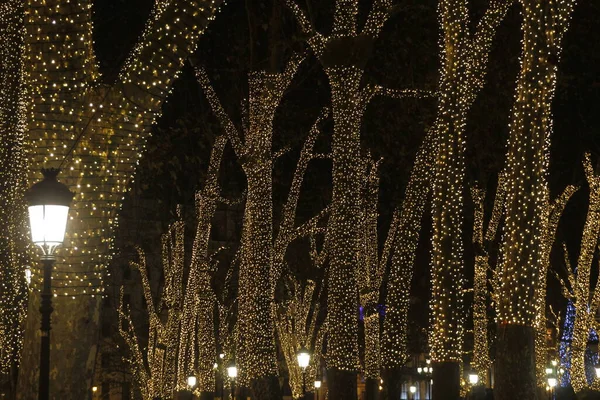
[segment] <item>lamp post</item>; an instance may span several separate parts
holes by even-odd
[[[306,388],[305,375],[306,369],[308,366],[310,362],[310,354],[307,349],[306,349],[303,345],[297,353],[297,359],[299,367],[302,369],[302,380],[303,400],[306,396]]]
[[[235,400],[235,380],[237,376],[237,368],[235,364],[235,360],[232,359],[227,366],[227,372],[229,379],[230,377],[231,385],[231,392],[232,400]]]
[[[33,185],[25,195],[28,207],[32,242],[41,248],[43,253],[41,257],[44,271],[43,276],[43,287],[41,295],[41,342],[39,387],[38,396],[39,400],[49,400],[50,347],[50,337],[52,305],[52,297],[51,278],[53,265],[55,261],[55,249],[63,243],[66,229],[69,208],[74,195],[66,186],[57,181],[58,169],[42,169],[43,180]]]
[[[314,384],[316,395],[316,400],[319,400],[319,390],[322,384],[323,383],[319,380],[315,380]]]

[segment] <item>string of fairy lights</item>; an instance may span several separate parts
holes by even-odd
[[[26,185],[26,166],[23,145],[24,141],[26,108],[24,101],[25,92],[22,82],[22,58],[23,32],[21,28],[23,23],[23,9],[21,1],[12,0],[0,3],[0,82],[0,134],[2,141],[0,148],[0,220],[0,310],[0,380],[5,381],[10,374],[14,374],[19,364],[22,345],[22,327],[26,310],[26,283],[25,270],[28,263],[25,251],[27,240],[25,236],[25,208],[22,200]]]

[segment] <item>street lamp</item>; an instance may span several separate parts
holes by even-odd
[[[232,399],[235,400],[235,380],[237,376],[238,371],[235,362],[235,360],[231,359],[227,366],[227,374],[231,381],[231,391]]]
[[[66,229],[69,208],[74,195],[66,186],[57,181],[58,169],[42,169],[44,179],[31,187],[25,195],[29,214],[31,237],[33,243],[41,248],[43,253],[42,258],[44,271],[43,278],[43,289],[41,295],[41,305],[40,310],[42,315],[41,328],[41,342],[39,388],[39,400],[49,400],[50,343],[51,316],[52,310],[52,296],[51,279],[52,269],[55,259],[54,250],[63,243]]]
[[[322,384],[323,383],[319,380],[315,380],[314,384],[316,395],[316,400],[319,400],[319,390]]]
[[[468,376],[469,382],[473,386],[478,384],[479,378],[479,376],[474,372],[470,372]]]
[[[596,377],[599,378],[600,378],[600,364],[598,364],[593,368],[595,369]]]
[[[297,353],[297,359],[299,367],[302,369],[302,377],[303,381],[302,384],[303,394],[303,398],[305,398],[306,394],[306,388],[305,375],[306,369],[309,365],[311,356],[307,349],[306,349],[303,345]]]
[[[417,390],[416,386],[412,385],[409,387],[409,391],[411,395],[411,399],[414,399],[415,395],[415,394]]]
[[[196,385],[197,383],[197,378],[194,376],[189,376],[187,379],[187,384],[191,391]]]

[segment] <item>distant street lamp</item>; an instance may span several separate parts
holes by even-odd
[[[231,390],[232,400],[235,400],[235,380],[237,376],[238,371],[235,362],[235,360],[231,359],[227,366],[227,372],[229,379],[230,377],[231,385]]]
[[[65,234],[69,208],[74,195],[66,186],[57,181],[58,169],[42,169],[44,179],[31,187],[25,195],[27,201],[31,235],[32,242],[41,248],[43,253],[41,257],[44,268],[40,310],[42,314],[39,389],[38,396],[39,400],[49,400],[50,347],[50,337],[52,305],[52,297],[51,278],[53,265],[55,261],[55,249],[63,243]]]
[[[196,377],[192,375],[193,376],[188,376],[187,381],[186,379],[189,392],[189,399],[192,400],[194,399],[194,390],[196,386],[197,382],[197,378]]]
[[[319,390],[322,384],[323,383],[319,380],[315,380],[314,384],[316,395],[316,400],[319,400]]]
[[[311,356],[307,349],[303,345],[297,353],[297,359],[299,367],[302,369],[302,377],[303,383],[302,381],[303,399],[306,395],[306,380],[305,382],[306,369],[309,365]]]
[[[479,381],[479,376],[474,372],[472,372],[468,375],[469,383],[473,386],[477,385]]]
[[[600,378],[600,364],[598,364],[594,367],[595,369],[596,377],[599,378]]]
[[[417,390],[416,386],[412,385],[409,387],[409,391],[411,395],[410,398],[414,400],[415,394]]]

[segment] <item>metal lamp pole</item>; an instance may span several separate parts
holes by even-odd
[[[53,310],[52,303],[52,293],[51,280],[52,270],[55,259],[54,250],[63,243],[66,229],[69,208],[74,195],[64,184],[58,182],[57,177],[60,171],[56,169],[42,169],[44,179],[31,187],[25,195],[28,207],[31,238],[33,243],[40,247],[43,252],[41,259],[43,264],[43,286],[41,296],[41,337],[39,385],[38,396],[39,400],[49,400],[50,344],[51,314]]]

